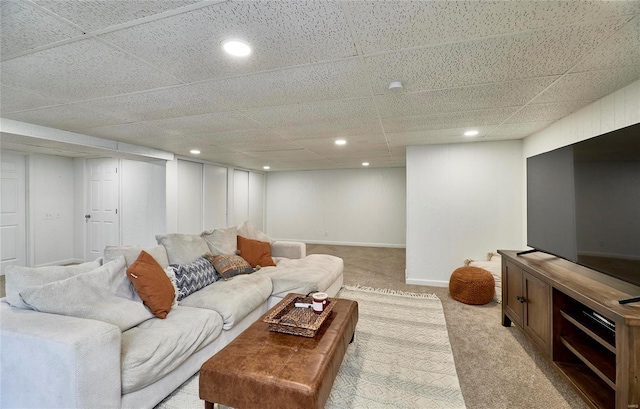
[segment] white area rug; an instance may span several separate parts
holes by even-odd
[[[325,409],[374,409],[381,408],[416,409],[465,408],[464,400],[460,389],[441,302],[435,295],[402,293],[368,288],[343,287],[337,297],[356,300],[359,305],[359,320],[357,325],[355,342],[350,345],[333,386],[331,395]],[[200,409],[205,406],[198,396],[198,375],[197,374],[156,407],[163,409]]]

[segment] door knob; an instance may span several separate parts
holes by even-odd
[[[517,296],[516,299],[521,303],[523,303],[527,300],[522,296]]]
[[[92,215],[88,214],[84,216],[86,220],[87,219],[90,219],[92,217],[90,216]]]

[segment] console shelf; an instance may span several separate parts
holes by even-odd
[[[640,294],[640,287],[622,281],[556,257],[541,252],[519,255],[514,251],[498,251],[503,256],[502,271],[503,289],[502,318],[504,327],[513,323],[524,331],[545,356],[550,359],[592,408],[625,409],[640,407],[640,304],[620,305],[617,300]]]

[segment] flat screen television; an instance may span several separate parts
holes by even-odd
[[[551,254],[604,273],[640,287],[640,122],[618,130],[535,156],[527,158],[527,245],[533,249]]]

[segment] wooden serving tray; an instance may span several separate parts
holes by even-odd
[[[272,331],[307,337],[314,337],[316,333],[328,316],[330,315],[336,302],[328,298],[328,303],[324,311],[320,314],[316,314],[312,308],[307,308],[295,307],[295,303],[313,303],[312,297],[308,297],[298,294],[290,293],[285,296],[268,314],[263,321],[269,324],[269,330]]]

